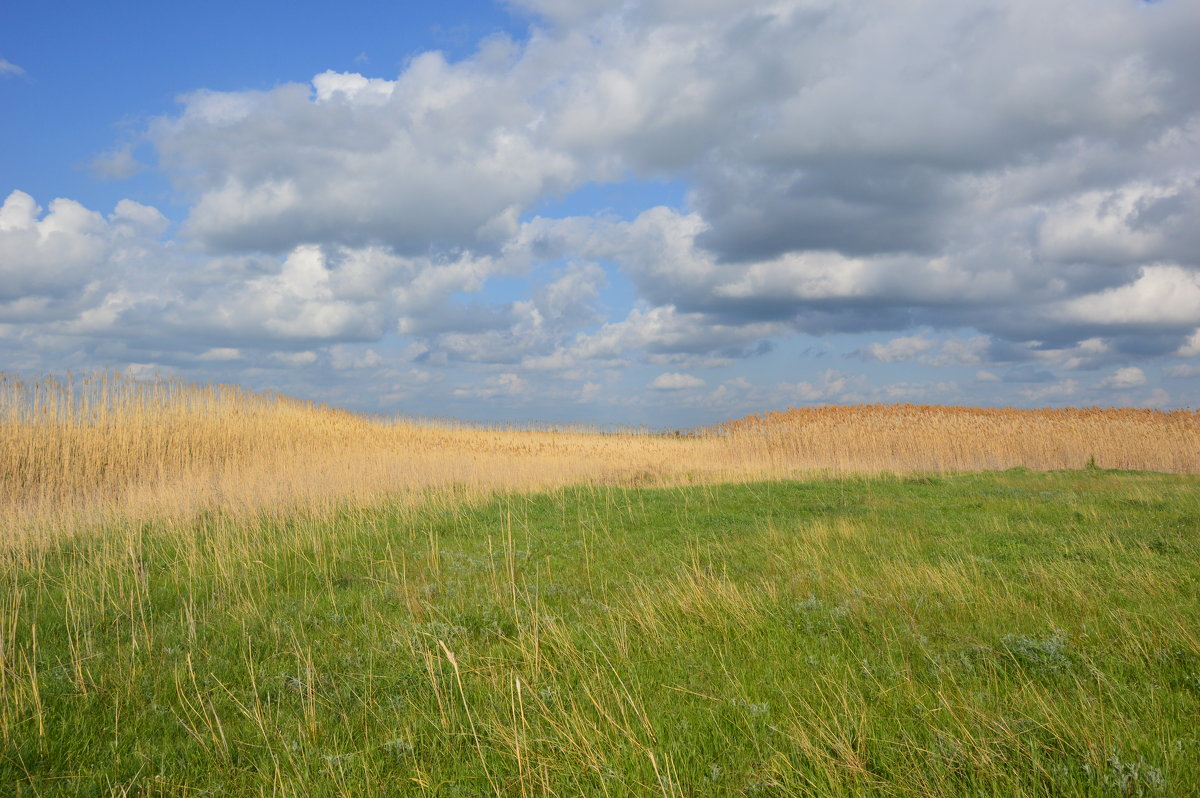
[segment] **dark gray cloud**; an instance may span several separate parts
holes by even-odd
[[[859,163],[840,165],[814,163],[810,168],[782,171],[767,167],[745,167],[739,164],[723,164],[720,170],[701,172],[700,187],[693,195],[694,202],[711,227],[698,237],[698,243],[725,261],[743,262],[760,260],[799,250],[833,250],[849,255],[898,254],[935,254],[943,245],[943,229],[960,206],[945,176],[920,166]]]

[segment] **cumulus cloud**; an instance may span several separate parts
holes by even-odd
[[[44,322],[72,317],[104,299],[104,286],[130,279],[158,247],[154,240],[165,230],[166,220],[156,209],[123,199],[108,218],[70,199],[54,199],[45,210],[29,194],[14,189],[0,207],[0,321]]]
[[[660,391],[677,391],[701,387],[705,384],[704,380],[688,374],[673,372],[659,374],[650,384],[650,388]]]
[[[967,339],[950,339],[943,341],[937,354],[927,359],[934,366],[966,366],[980,364],[987,356],[991,341],[988,336],[974,336]]]
[[[933,349],[934,342],[918,336],[898,337],[885,343],[873,343],[857,353],[861,358],[887,363],[910,360]]]
[[[179,324],[190,329],[234,337],[260,336],[274,340],[317,341],[376,340],[384,333],[385,318],[382,301],[356,294],[353,267],[357,262],[353,257],[347,259],[346,272],[334,267],[326,253],[316,246],[301,246],[291,251],[276,272],[248,279],[238,284],[211,287],[194,299],[184,298],[176,308]]]
[[[577,401],[584,403],[595,401],[603,394],[603,387],[600,383],[588,381],[580,389]]]
[[[493,399],[499,397],[526,397],[532,388],[526,379],[513,372],[505,372],[486,380],[480,385],[455,389],[453,393],[455,397],[485,399]]]
[[[775,393],[787,404],[809,404],[821,402],[843,403],[861,401],[866,398],[865,394],[868,389],[868,382],[865,377],[830,369],[826,369],[817,381],[805,380],[793,383],[781,382],[775,386]]]
[[[302,351],[300,352],[279,352],[272,355],[274,359],[289,366],[296,367],[308,366],[314,363],[318,360],[318,355],[312,351]]]
[[[1029,381],[1032,374],[1041,375],[1039,379],[1048,379],[1060,371],[1095,370],[1125,361],[1139,353],[1124,351],[1119,345],[1121,338],[1088,338],[1066,346],[1055,346],[1039,340],[1031,340],[1014,342],[982,337],[967,339],[971,346],[966,353],[956,352],[953,358],[944,360],[944,351],[952,345],[962,343],[952,339],[943,346],[943,353],[927,361],[934,365],[970,365],[986,363],[992,366],[1011,366],[1005,377],[1005,381]]]
[[[571,367],[574,361],[563,354],[564,343],[574,331],[600,319],[593,306],[599,289],[605,284],[604,270],[592,264],[572,264],[557,273],[555,279],[541,285],[530,298],[516,301],[504,306],[425,308],[426,315],[436,318],[436,323],[416,324],[411,316],[401,320],[401,330],[422,334],[427,350],[461,360],[489,363],[515,363],[522,360],[525,367],[542,370]]]
[[[654,207],[629,222],[595,222],[584,233],[572,219],[556,230],[544,222],[538,224],[545,238],[593,258],[615,260],[651,304],[687,313],[700,313],[731,328],[753,323],[772,323],[805,333],[899,330],[919,325],[937,328],[970,326],[1012,342],[1054,336],[1074,343],[1124,328],[1133,332],[1151,327],[1180,334],[1194,328],[1200,308],[1195,282],[1198,271],[1180,264],[1155,264],[1114,271],[1111,266],[1088,264],[1056,268],[1033,257],[1035,234],[1026,228],[1024,246],[1014,246],[1019,234],[1005,226],[995,233],[1002,243],[984,239],[972,243],[972,249],[931,258],[891,255],[852,257],[833,251],[801,251],[749,262],[725,263],[698,242],[707,224],[698,214]],[[988,336],[978,336],[970,343],[947,343],[941,364],[978,362]]]
[[[504,268],[494,260],[465,254],[451,258],[404,258],[385,248],[300,245],[278,257],[254,255],[211,257],[193,254],[162,238],[169,223],[158,210],[125,198],[107,217],[71,200],[56,199],[43,210],[30,195],[14,190],[0,209],[0,321],[43,325],[41,333],[136,342],[149,340],[216,362],[219,353],[279,342],[330,344],[376,341],[403,325],[417,331],[431,326],[456,293],[479,290],[487,277]],[[556,323],[564,317],[588,317],[583,307],[603,277],[593,268],[579,266],[546,287],[545,316]]]
[[[1200,271],[1192,271],[1176,265],[1145,266],[1133,282],[1099,293],[1087,295],[1065,302],[1062,308],[1065,319],[1103,326],[1122,325],[1167,326],[1177,328],[1191,328],[1200,323]]]
[[[336,370],[341,371],[355,369],[367,369],[379,367],[383,362],[383,358],[375,351],[369,348],[362,351],[357,351],[349,346],[341,345],[334,345],[330,350],[331,366]]]
[[[1200,236],[1194,229],[1193,222],[1200,210],[1200,187],[1193,178],[1170,184],[1152,184],[1135,181],[1115,188],[1087,191],[1068,198],[1050,210],[1037,232],[1039,252],[1046,259],[1065,263],[1078,262],[1115,266],[1167,259],[1194,259]]]
[[[211,348],[199,355],[197,359],[203,361],[235,361],[241,359],[242,355],[239,349],[228,347],[219,347],[215,348]]]
[[[580,174],[575,158],[548,145],[538,127],[539,109],[530,102],[538,88],[528,69],[517,70],[513,45],[495,40],[472,60],[450,64],[438,52],[419,55],[395,81],[326,71],[307,84],[287,84],[266,92],[199,92],[184,96],[180,115],[160,120],[149,131],[165,167],[196,197],[184,229],[210,249],[284,251],[301,243],[386,244],[402,254],[420,254],[432,247],[496,247],[515,232],[520,211],[544,194],[563,191],[578,183]]]
[[[1146,375],[1141,368],[1131,366],[1118,369],[1103,379],[1099,384],[1100,388],[1119,390],[1128,389],[1143,386],[1147,381]]]
[[[761,351],[758,342],[784,332],[785,327],[769,322],[727,324],[700,313],[683,313],[669,305],[647,309],[634,307],[623,320],[607,323],[594,332],[577,335],[567,351],[576,357],[591,359],[619,358],[630,353],[647,353],[651,355],[696,355],[723,351],[741,355],[751,354]]]
[[[1180,347],[1177,352],[1178,355],[1185,357],[1200,356],[1200,329],[1197,329]]]
[[[1073,379],[1066,379],[1045,386],[1025,388],[1020,391],[1020,396],[1028,403],[1040,403],[1044,402],[1059,403],[1068,402],[1079,393],[1079,382]]]
[[[45,214],[30,195],[14,190],[0,207],[0,265],[4,278],[0,283],[0,300],[59,295],[70,288],[80,286],[88,277],[88,268],[102,261],[110,246],[105,221],[100,215],[71,200],[55,199]]]

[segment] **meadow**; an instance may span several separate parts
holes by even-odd
[[[1200,445],[1196,413],[1123,410],[1026,411],[894,406],[816,408],[756,416],[710,429],[669,432],[503,429],[373,418],[235,389],[96,377],[69,383],[4,381],[0,412],[6,542],[0,549],[0,795],[814,795],[1200,795]]]

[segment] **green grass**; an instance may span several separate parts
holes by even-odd
[[[236,522],[214,514],[189,528],[133,527],[63,545],[36,560],[0,562],[0,795],[888,795],[1200,795],[1200,482],[1197,478],[1091,470],[1046,474],[1019,471],[963,476],[827,480],[663,489],[582,488],[468,504],[348,509],[335,518]]]

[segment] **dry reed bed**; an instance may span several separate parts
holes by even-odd
[[[6,541],[35,540],[98,522],[159,516],[185,517],[205,508],[230,512],[325,508],[344,502],[451,492],[477,496],[582,483],[654,484],[787,477],[802,472],[905,472],[1026,467],[1036,469],[1079,468],[1093,459],[1101,467],[1200,473],[1200,415],[1191,411],[1166,412],[1128,409],[1001,410],[909,405],[831,406],[764,414],[681,434],[491,428],[370,418],[312,403],[225,386],[197,386],[174,380],[138,381],[104,373],[75,379],[24,381],[0,374],[0,522],[9,530]]]
[[[971,471],[1023,467],[1039,470],[1079,468],[1093,461],[1097,467],[1177,473],[1200,473],[1200,413],[1189,410],[1164,411],[1128,408],[999,409],[899,404],[895,405],[825,406],[753,415],[713,428],[741,458],[769,462],[772,466],[831,469],[839,471]]]

